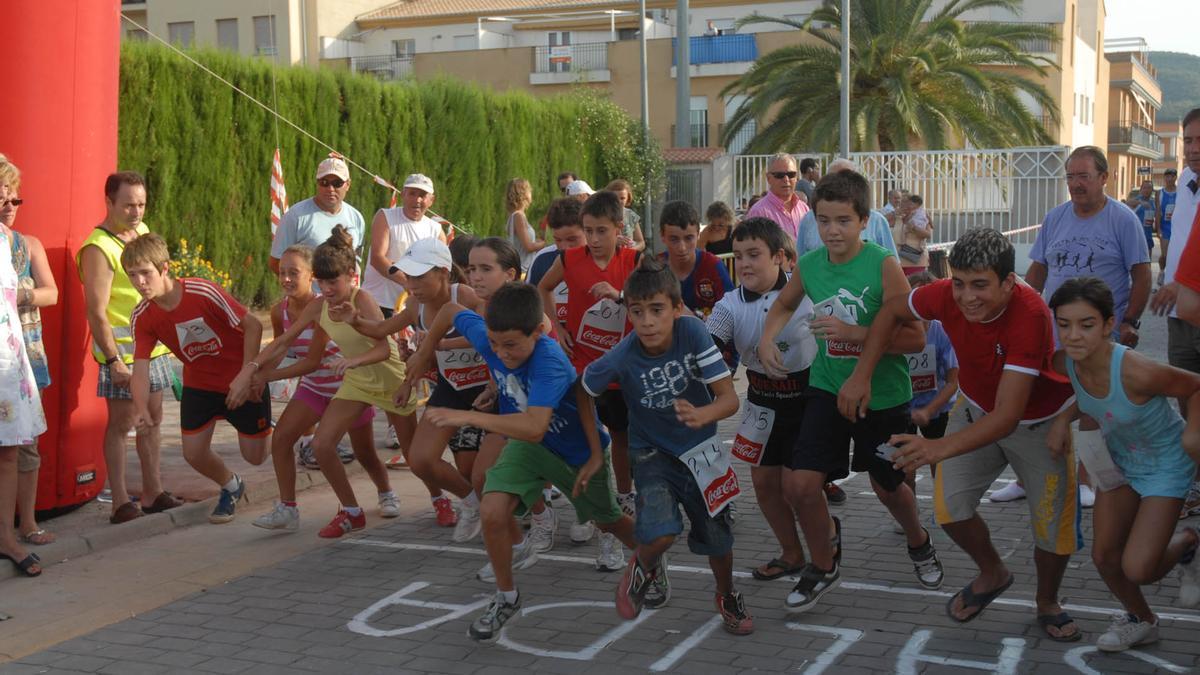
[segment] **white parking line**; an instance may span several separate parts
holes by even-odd
[[[401,550],[459,553],[486,557],[486,550],[455,546],[394,542],[370,538],[344,539],[339,543],[343,544]],[[949,599],[954,593],[916,588],[897,587],[850,581],[843,581],[839,586],[845,589],[898,595],[934,597]],[[1064,610],[1075,613],[1106,617],[1125,611],[1121,607],[1065,604]],[[1200,612],[1176,611],[1161,611],[1156,613],[1162,619],[1183,623],[1200,625]],[[553,554],[538,554],[538,559],[594,566],[594,558]],[[991,604],[1035,609],[1035,603],[1030,600],[999,597]],[[710,575],[712,571],[706,567],[670,564],[668,568],[671,572]],[[744,571],[733,571],[734,577],[752,578],[752,574]],[[798,577],[790,576],[778,579],[792,583]]]

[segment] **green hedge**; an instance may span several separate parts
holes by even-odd
[[[411,172],[427,173],[437,184],[435,212],[480,234],[502,234],[505,220],[503,193],[506,180],[519,176],[530,180],[535,190],[534,214],[540,214],[557,194],[555,179],[560,170],[572,169],[597,186],[619,176],[630,180],[639,196],[646,192],[646,173],[660,190],[664,167],[658,147],[641,148],[639,124],[610,101],[584,89],[554,98],[535,98],[523,92],[498,93],[476,85],[447,79],[382,83],[368,76],[302,67],[275,69],[277,94],[273,96],[271,63],[208,50],[192,54],[208,67],[265,103],[276,101],[281,114],[363,166],[394,182]],[[121,51],[119,166],[146,174],[149,194],[148,223],[174,245],[180,237],[202,245],[217,267],[233,274],[235,295],[251,304],[264,305],[279,293],[268,267],[271,158],[277,141],[272,115],[163,46],[126,42]],[[314,187],[312,172],[328,151],[286,125],[279,124],[279,144],[290,203],[311,197]],[[353,186],[347,198],[369,222],[376,209],[387,205],[391,192],[372,183],[371,177],[352,169]]]

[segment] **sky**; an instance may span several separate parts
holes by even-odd
[[[1193,0],[1105,0],[1107,14],[1105,39],[1129,37],[1142,37],[1146,39],[1151,50],[1184,52],[1200,56],[1200,35],[1197,31],[1195,22],[1200,9]]]

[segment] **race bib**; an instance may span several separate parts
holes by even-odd
[[[773,409],[757,405],[747,400],[745,404],[742,418],[732,445],[731,454],[738,459],[755,466],[760,465],[764,454],[765,445],[772,431],[776,413]]]
[[[702,442],[679,457],[692,473],[701,491],[709,516],[717,516],[740,492],[737,478],[731,465],[730,454],[724,450],[722,442],[715,436]]]
[[[913,395],[937,391],[936,375],[936,347],[928,344],[923,351],[906,355],[912,386]]]
[[[457,392],[486,384],[490,377],[488,368],[483,358],[474,348],[459,348],[450,350],[437,350],[436,355],[438,372]]]
[[[814,304],[813,317],[815,319],[831,316],[851,325],[857,325],[857,321],[851,313],[837,297],[833,296],[819,303]]]
[[[555,288],[552,295],[554,301],[556,317],[558,321],[565,324],[567,320],[568,296],[567,286],[565,282],[560,282]]]
[[[576,338],[576,343],[585,345],[602,352],[606,352],[614,348],[623,337],[626,321],[626,310],[625,306],[610,299],[604,298],[597,302],[585,312],[580,324]]]

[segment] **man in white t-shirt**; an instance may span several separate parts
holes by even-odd
[[[445,236],[438,222],[424,215],[435,201],[434,187],[431,179],[423,174],[416,173],[408,176],[402,186],[400,197],[401,206],[379,210],[374,217],[371,228],[371,250],[368,267],[361,286],[379,303],[385,317],[391,317],[398,300],[404,292],[405,275],[395,264],[415,241],[432,237],[445,241]]]
[[[351,184],[348,166],[343,158],[332,156],[322,161],[318,167],[315,178],[318,187],[314,196],[292,206],[283,216],[273,238],[269,264],[272,271],[278,273],[280,257],[290,245],[301,244],[316,247],[328,239],[336,225],[342,224],[350,233],[356,250],[360,250],[364,240],[365,220],[357,209],[344,201]]]

